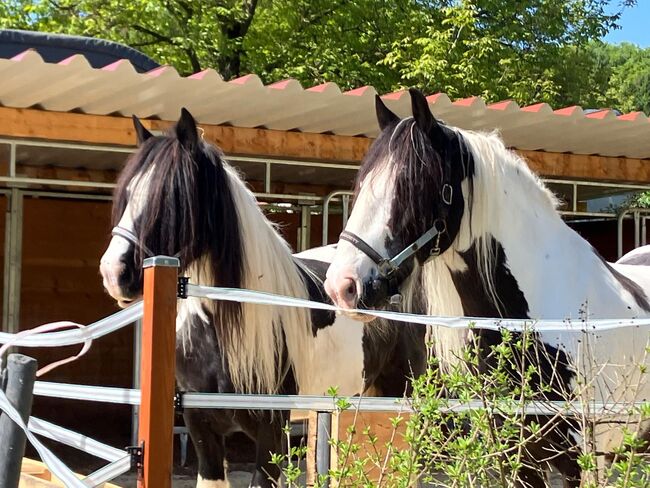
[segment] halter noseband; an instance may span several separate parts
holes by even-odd
[[[125,228],[118,225],[112,229],[111,234],[113,236],[121,237],[130,243],[139,248],[146,254],[146,257],[151,257],[156,256],[144,243],[140,242],[137,236],[131,231]],[[180,257],[181,252],[179,251],[172,257]]]
[[[440,244],[440,238],[447,230],[446,219],[439,218],[434,221],[434,225],[424,233],[417,239],[392,258],[388,258],[384,257],[360,237],[352,232],[345,230],[340,234],[340,239],[347,241],[367,256],[378,266],[379,278],[373,281],[373,287],[378,288],[381,284],[376,282],[383,280],[388,282],[388,286],[389,292],[397,292],[397,286],[395,286],[394,279],[401,266],[427,244],[435,239],[434,244],[429,253],[430,258],[437,256],[441,253]],[[453,194],[453,187],[446,182],[441,189],[441,197],[444,204],[450,206],[452,202]],[[391,298],[391,303],[396,299],[397,295]]]

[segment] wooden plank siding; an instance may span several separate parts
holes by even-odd
[[[373,140],[368,138],[269,130],[263,129],[203,125],[206,139],[219,145],[226,153],[253,156],[354,163],[359,163]],[[23,138],[105,145],[132,146],[135,140],[134,130],[130,119],[126,117],[89,115],[73,113],[53,112],[31,109],[0,108],[0,137]],[[520,154],[525,157],[533,170],[542,176],[617,182],[650,183],[650,159],[622,158],[522,150]],[[151,130],[163,130],[169,127],[173,122],[155,120],[143,120],[144,125]]]

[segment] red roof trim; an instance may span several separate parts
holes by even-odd
[[[349,91],[347,91],[342,94],[353,96],[360,96],[364,95],[366,91],[371,90],[374,88],[371,86],[363,86]]]
[[[284,79],[286,80],[281,80],[270,85],[268,85],[268,87],[273,89],[282,90],[286,89],[291,83],[295,81],[294,79]]]
[[[229,81],[229,83],[242,85],[248,83],[251,79],[255,77],[255,75],[253,74],[249,74],[234,79]]]
[[[618,120],[629,121],[635,121],[638,119],[645,117],[645,113],[638,111],[634,111],[636,112],[632,112],[618,116],[617,118]]]
[[[608,116],[613,113],[611,110],[607,109],[603,109],[595,112],[592,112],[586,115],[587,118],[600,120],[604,119]]]
[[[101,68],[101,70],[106,71],[116,71],[119,67],[123,65],[127,64],[131,65],[129,61],[125,59],[121,59],[117,61],[116,61],[105,66]]]
[[[547,106],[547,104],[545,103],[539,103],[535,104],[523,107],[519,110],[526,112],[530,112],[535,113],[540,112],[543,108]]]
[[[211,71],[210,69],[206,69],[188,76],[189,79],[195,79],[200,80],[202,79],[210,73]]]
[[[469,97],[457,100],[453,102],[453,105],[462,106],[466,106],[468,107],[472,105],[478,100],[478,96],[471,96],[473,97]]]
[[[554,110],[554,113],[558,115],[565,116],[569,116],[573,115],[576,111],[581,110],[581,107],[577,106],[568,106],[570,107],[565,107],[560,109]]]
[[[35,49],[30,48],[18,54],[11,58],[12,61],[20,62],[21,61],[28,55],[33,52],[36,53]]]
[[[385,94],[380,97],[384,100],[398,100],[400,99],[407,94],[407,90],[402,90],[398,91]]]
[[[515,102],[511,100],[505,100],[499,102],[493,103],[487,106],[488,109],[495,110],[504,111],[511,107]]]
[[[333,83],[331,82],[326,82],[321,84],[313,86],[307,89],[306,91],[315,92],[323,92],[327,90]]]

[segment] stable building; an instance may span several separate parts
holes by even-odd
[[[283,80],[266,86],[254,73],[226,82],[212,69],[182,78],[171,66],[143,67],[144,60],[133,61],[129,53],[112,53],[113,60],[77,54],[73,48],[45,56],[37,50],[20,50],[0,60],[0,208],[6,216],[0,223],[2,269],[2,331],[15,332],[60,319],[89,323],[115,312],[115,304],[103,290],[98,270],[99,260],[110,239],[111,193],[117,177],[136,140],[130,116],[136,114],[152,132],[168,130],[185,106],[203,127],[205,139],[221,147],[246,178],[271,219],[277,222],[289,243],[297,250],[335,242],[349,211],[350,193],[359,163],[378,132],[374,110],[375,88],[367,86],[343,93],[333,82],[304,89],[296,80]],[[586,111],[574,106],[555,110],[546,104],[521,107],[511,100],[487,105],[480,97],[452,100],[443,93],[427,97],[433,114],[451,125],[474,130],[499,130],[507,145],[518,152],[561,199],[564,218],[609,260],[617,259],[617,220],[620,205],[633,194],[650,189],[650,123],[643,113],[618,114],[609,110]],[[125,329],[96,341],[88,355],[47,375],[46,380],[95,385],[132,387],[136,366],[133,359],[138,333]],[[118,446],[129,442],[131,407],[36,398],[34,414]],[[624,221],[621,236],[624,252],[645,242],[645,213],[635,212]],[[382,96],[388,107],[400,116],[410,115],[409,93],[402,91]],[[76,348],[27,350],[44,364],[70,355]]]

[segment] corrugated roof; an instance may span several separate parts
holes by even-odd
[[[98,115],[115,114],[176,121],[181,107],[187,107],[202,124],[228,124],[241,127],[264,127],[270,129],[374,137],[378,132],[374,111],[375,88],[367,86],[344,92],[333,82],[305,89],[295,80],[285,80],[265,86],[254,73],[226,82],[213,70],[209,69],[188,77],[181,77],[173,67],[165,66],[139,74],[127,60],[118,61],[99,69],[92,68],[83,56],[77,54],[58,63],[46,63],[35,51],[26,51],[10,59],[0,59],[0,105],[19,108],[36,107],[53,111],[74,111]],[[638,158],[650,158],[650,124],[647,116],[640,112],[618,115],[609,109],[584,113],[582,107],[574,106],[553,110],[547,103],[521,107],[511,100],[487,105],[479,96],[453,101],[445,94],[440,93],[427,97],[433,113],[452,125],[467,129],[500,131],[507,145],[517,149]],[[397,92],[382,96],[388,106],[402,117],[410,114],[410,100],[407,92]]]

